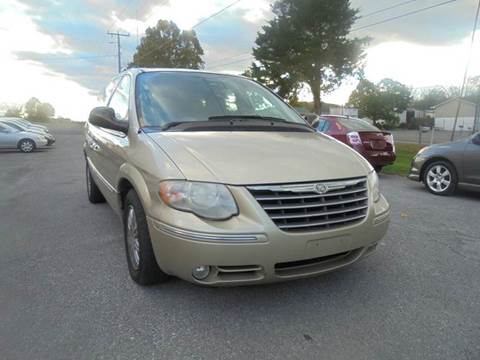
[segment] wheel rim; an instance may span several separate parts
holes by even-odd
[[[20,146],[21,150],[25,152],[29,152],[33,150],[33,145],[32,143],[28,141],[23,141]]]
[[[429,169],[427,176],[427,183],[430,189],[435,192],[440,193],[446,191],[450,186],[452,181],[452,177],[450,172],[446,166],[442,165],[436,165]]]
[[[127,217],[127,243],[128,253],[132,267],[136,270],[140,269],[139,268],[140,262],[140,248],[138,236],[138,229],[136,217],[134,208],[130,205],[128,208]]]

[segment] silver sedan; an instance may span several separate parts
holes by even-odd
[[[39,134],[25,131],[20,131],[9,126],[3,123],[0,123],[0,148],[5,149],[17,149],[23,152],[28,153],[40,148],[47,146],[48,140],[43,136]]]

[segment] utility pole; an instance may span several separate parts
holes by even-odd
[[[123,34],[117,31],[118,32],[110,32],[110,31],[106,33],[112,36],[112,37],[115,36],[117,37],[117,56],[118,70],[119,74],[122,70],[121,61],[121,46],[120,37],[128,37],[131,35],[127,33],[125,34]]]
[[[468,73],[470,65],[475,37],[477,27],[479,18],[480,8],[480,0],[479,0],[476,12],[473,28],[471,40],[470,49],[466,66],[463,80],[458,101],[453,127],[451,137],[451,141],[455,140],[454,139],[458,118],[460,114],[462,99],[464,95],[466,85],[468,77]]]

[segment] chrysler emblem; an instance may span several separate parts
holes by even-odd
[[[319,194],[324,194],[328,192],[329,190],[327,185],[323,184],[319,183],[321,184],[315,184],[314,187],[315,192],[317,192]]]

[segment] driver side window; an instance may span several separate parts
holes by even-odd
[[[128,121],[129,105],[130,80],[130,77],[126,74],[121,80],[118,86],[112,96],[109,102],[108,106],[114,109],[115,113],[116,119],[120,121]]]

